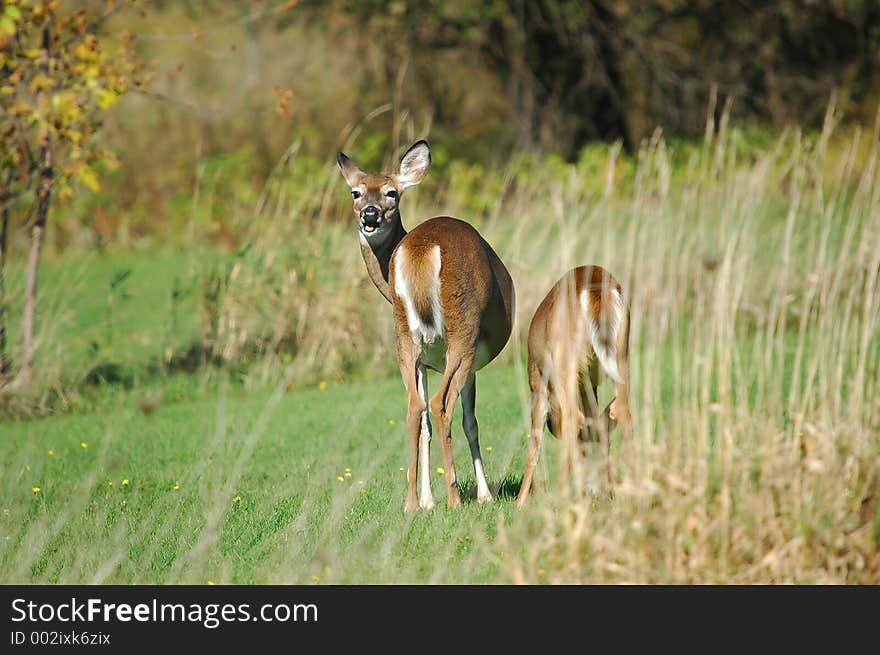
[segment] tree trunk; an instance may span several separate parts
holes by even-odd
[[[20,383],[26,384],[31,378],[36,348],[35,336],[37,285],[37,277],[44,236],[53,180],[53,162],[51,136],[48,126],[41,135],[39,180],[37,191],[37,208],[31,231],[31,243],[26,274],[23,325],[24,353],[21,369],[18,376]],[[41,59],[44,74],[49,75],[49,51],[51,43],[51,26],[48,20],[43,26]]]
[[[2,203],[2,214],[0,214],[0,259],[0,387],[5,382],[11,368],[11,362],[8,356],[7,348],[5,275],[6,267],[8,235],[10,195],[8,191],[8,182],[0,192],[0,203]]]
[[[37,277],[49,206],[52,183],[52,155],[50,134],[46,131],[42,136],[40,177],[37,195],[37,209],[31,232],[31,243],[26,274],[23,323],[24,355],[20,374],[23,382],[29,381],[36,350],[35,332],[36,318]]]
[[[7,342],[7,304],[5,280],[10,209],[13,195],[11,189],[13,174],[11,167],[6,173],[2,188],[0,188],[0,388],[7,382],[11,368],[11,360],[8,355]],[[0,69],[0,73],[4,78],[12,72],[6,62]],[[0,43],[0,52],[9,52],[9,43],[5,44]]]

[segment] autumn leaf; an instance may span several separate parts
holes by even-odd
[[[97,106],[102,109],[107,109],[119,99],[119,95],[110,89],[100,89],[97,93]]]
[[[21,19],[21,13],[19,9],[15,6],[8,3],[4,8],[3,12],[5,17],[13,21],[17,21]]]
[[[16,32],[16,27],[15,22],[5,15],[0,18],[0,34],[4,34],[9,36],[13,36]]]
[[[87,164],[82,164],[77,171],[77,176],[82,183],[91,190],[95,192],[100,191],[100,182],[97,174],[95,170]]]

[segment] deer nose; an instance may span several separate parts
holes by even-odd
[[[375,206],[367,206],[361,213],[362,221],[366,224],[372,224],[374,225],[379,223],[381,214],[379,208]]]

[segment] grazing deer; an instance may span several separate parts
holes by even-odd
[[[342,152],[337,154],[337,162],[354,198],[354,210],[359,220],[359,237],[363,258],[373,283],[393,307],[399,365],[408,398],[407,426],[410,439],[406,511],[433,506],[430,478],[429,446],[432,434],[428,408],[437,422],[444,465],[448,507],[459,506],[460,497],[453,460],[451,424],[456,399],[461,395],[464,431],[470,445],[479,502],[493,500],[482,465],[475,408],[476,388],[474,373],[496,357],[507,343],[512,329],[515,298],[511,276],[492,248],[469,223],[445,215],[427,220],[408,233],[402,225],[399,204],[404,190],[421,182],[432,163],[427,142],[418,140],[404,155],[395,173],[367,174]],[[437,393],[428,401],[426,367],[443,374]],[[416,496],[417,462],[419,467],[420,491]]]
[[[595,433],[606,446],[606,464],[610,484],[609,433],[618,424],[627,443],[632,441],[632,420],[629,408],[629,365],[628,356],[629,314],[620,284],[603,268],[596,266],[581,266],[566,273],[553,287],[536,310],[528,333],[528,372],[531,395],[531,423],[525,472],[516,503],[521,508],[528,495],[538,457],[545,424],[553,435],[562,439],[568,449],[567,466],[571,465],[575,435],[582,441],[592,441]],[[599,417],[597,391],[600,371],[616,384],[616,396]]]

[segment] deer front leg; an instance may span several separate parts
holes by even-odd
[[[404,339],[398,339],[398,356],[400,369],[407,395],[408,406],[407,417],[407,430],[409,437],[409,461],[407,471],[407,480],[408,486],[405,507],[405,512],[411,512],[418,506],[418,499],[416,491],[418,457],[423,415],[426,410],[426,404],[419,392],[417,376],[418,354],[412,341],[407,335]]]
[[[493,498],[483,468],[479,443],[479,430],[475,412],[476,387],[475,382],[475,375],[472,371],[461,391],[461,401],[463,413],[462,426],[468,440],[473,462],[477,491],[477,501],[482,502],[492,502]]]
[[[628,371],[626,371],[623,383],[616,384],[616,397],[609,405],[608,411],[611,421],[620,426],[625,445],[629,447],[632,445],[633,435],[633,421],[629,406],[629,390]]]
[[[581,413],[578,418],[580,430],[578,437],[582,442],[597,441],[601,440],[601,424],[602,418],[595,418],[599,415],[597,389],[590,381],[587,375],[581,374],[578,378],[578,387]]]
[[[580,387],[581,400],[584,412],[588,417],[589,430],[585,430],[583,433],[596,434],[600,445],[604,447],[606,476],[608,485],[611,486],[613,479],[610,452],[610,435],[615,425],[611,410],[611,403],[606,407],[600,416],[598,412],[598,398],[596,386],[589,386],[581,379]]]
[[[418,498],[416,492],[417,470],[417,463],[419,451],[419,443],[421,427],[421,418],[424,412],[422,399],[415,393],[408,393],[408,400],[407,427],[410,439],[409,461],[407,471],[407,479],[408,487],[405,508],[406,512],[413,511],[418,504]]]
[[[424,509],[431,509],[434,504],[431,487],[430,460],[431,424],[427,405],[428,401],[427,392],[426,371],[425,366],[420,363],[417,369],[417,382],[418,392],[423,402],[424,408],[421,415],[419,442],[419,469],[420,483],[419,506]]]

